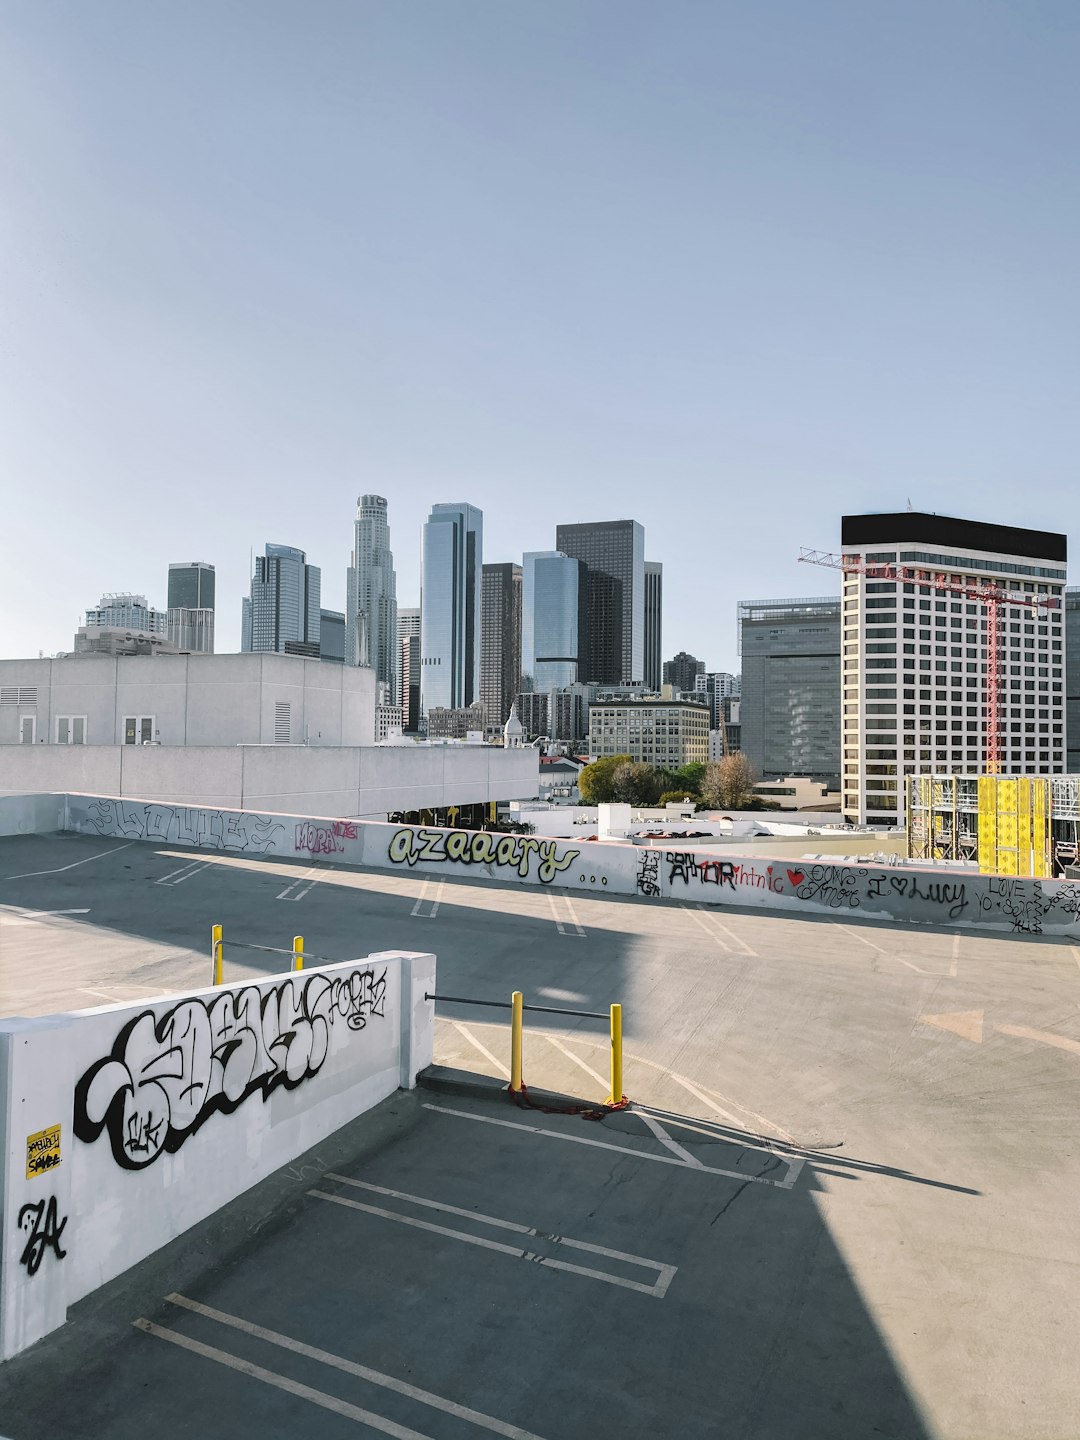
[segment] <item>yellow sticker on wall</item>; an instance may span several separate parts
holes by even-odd
[[[26,1178],[30,1179],[48,1172],[61,1163],[61,1126],[57,1124],[27,1137],[26,1170]]]

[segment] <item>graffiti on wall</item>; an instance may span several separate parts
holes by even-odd
[[[968,902],[965,883],[961,882],[946,882],[929,880],[924,873],[894,874],[879,873],[868,875],[867,898],[872,899],[896,895],[912,901],[921,901],[940,906],[948,920],[957,920],[967,908]]]
[[[694,882],[704,885],[726,886],[735,889],[735,868],[731,861],[705,858],[693,852],[666,851],[663,858],[669,867],[668,880],[669,887],[680,879],[686,886]]]
[[[230,1113],[258,1090],[265,1100],[277,1087],[292,1089],[319,1072],[328,1054],[332,1027],[340,1023],[352,1031],[362,1031],[373,1017],[384,1018],[387,973],[368,967],[337,976],[313,975],[304,980],[288,979],[262,992],[254,986],[208,999],[187,999],[158,1017],[152,1010],[139,1014],[120,1029],[109,1055],[95,1062],[78,1081],[75,1094],[75,1135],[89,1144],[107,1129],[115,1161],[125,1169],[140,1170],[153,1162],[163,1151],[174,1153],[214,1112]]]
[[[659,874],[660,851],[652,849],[643,849],[640,853],[637,880],[637,889],[639,893],[649,897],[658,897],[661,893]]]
[[[1044,923],[1048,918],[1062,917],[1067,926],[1074,926],[1080,918],[1080,886],[1061,881],[1050,891],[1040,880],[1002,876],[988,876],[987,892],[979,898],[982,911],[996,911],[1009,921],[1014,932],[1038,934],[1043,933]]]
[[[832,909],[846,908],[853,909],[859,908],[866,893],[863,883],[868,873],[866,869],[856,869],[839,865],[814,864],[796,873],[801,877],[796,893],[800,899],[811,901]]]
[[[513,835],[501,835],[485,832],[404,828],[397,831],[390,842],[388,853],[391,863],[413,866],[419,862],[448,862],[466,865],[490,865],[502,870],[514,870],[522,880],[529,877],[531,858],[536,857],[536,875],[541,883],[548,884],[578,858],[580,850],[566,850],[559,856],[557,842]]]
[[[356,840],[359,834],[356,822],[339,820],[330,822],[302,821],[295,825],[294,849],[298,852],[306,852],[314,855],[340,853],[344,852],[346,839]]]
[[[88,808],[88,822],[99,835],[112,837],[178,843],[222,850],[261,853],[275,849],[285,832],[284,823],[251,813],[222,810],[211,810],[154,803],[139,804],[116,799],[95,799]]]
[[[29,1276],[34,1276],[37,1272],[47,1249],[51,1249],[56,1259],[63,1260],[68,1252],[60,1247],[60,1241],[69,1217],[59,1220],[56,1197],[52,1195],[47,1202],[43,1199],[37,1202],[24,1204],[19,1211],[18,1228],[28,1234],[19,1263],[25,1267]]]

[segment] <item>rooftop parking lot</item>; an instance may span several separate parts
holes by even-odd
[[[1080,1384],[1064,1355],[1077,1328],[1077,1063],[1080,1056],[1080,949],[1060,940],[800,918],[199,852],[70,836],[0,839],[0,1011],[27,1015],[148,996],[208,982],[210,925],[224,925],[226,978],[287,968],[293,934],[303,933],[308,952],[332,961],[400,947],[437,953],[440,993],[504,1001],[518,987],[529,1002],[595,1010],[623,1002],[627,1053],[624,1086],[637,1108],[599,1121],[430,1091],[396,1097],[328,1147],[192,1234],[77,1308],[68,1327],[0,1373],[0,1429],[13,1440],[51,1436],[361,1434],[595,1436],[1075,1436]],[[528,1016],[524,1074],[528,1083],[601,1100],[608,1076],[605,1022]],[[445,1066],[502,1075],[510,1047],[498,1012],[440,1004],[436,1058]]]

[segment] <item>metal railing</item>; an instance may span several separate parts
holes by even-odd
[[[509,1088],[511,1094],[520,1095],[526,1090],[523,1080],[523,1015],[525,1011],[573,1016],[580,1018],[608,1019],[609,1023],[610,1043],[610,1092],[604,1103],[610,1106],[624,1106],[628,1100],[623,1091],[623,1061],[622,1006],[616,1003],[611,1004],[607,1013],[552,1006],[524,1004],[522,991],[514,991],[509,1002],[448,995],[432,992],[425,993],[426,1000],[511,1010],[511,1072]]]

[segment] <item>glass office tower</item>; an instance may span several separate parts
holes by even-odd
[[[421,603],[421,705],[425,715],[432,707],[463,708],[479,700],[480,688],[482,548],[483,516],[479,509],[466,503],[435,504],[423,529]]]
[[[633,520],[557,525],[556,548],[559,553],[584,562],[589,570],[588,588],[589,642],[586,650],[583,680],[603,684],[633,684],[645,681],[645,625],[646,621],[644,527]]]
[[[244,650],[276,652],[319,658],[321,617],[321,570],[306,563],[306,553],[293,547],[268,543],[264,555],[256,557],[250,598],[245,599],[242,626],[242,642]]]
[[[588,571],[583,562],[557,552],[533,552],[524,554],[522,574],[522,687],[535,691],[549,691],[573,684],[579,679],[588,628]]]

